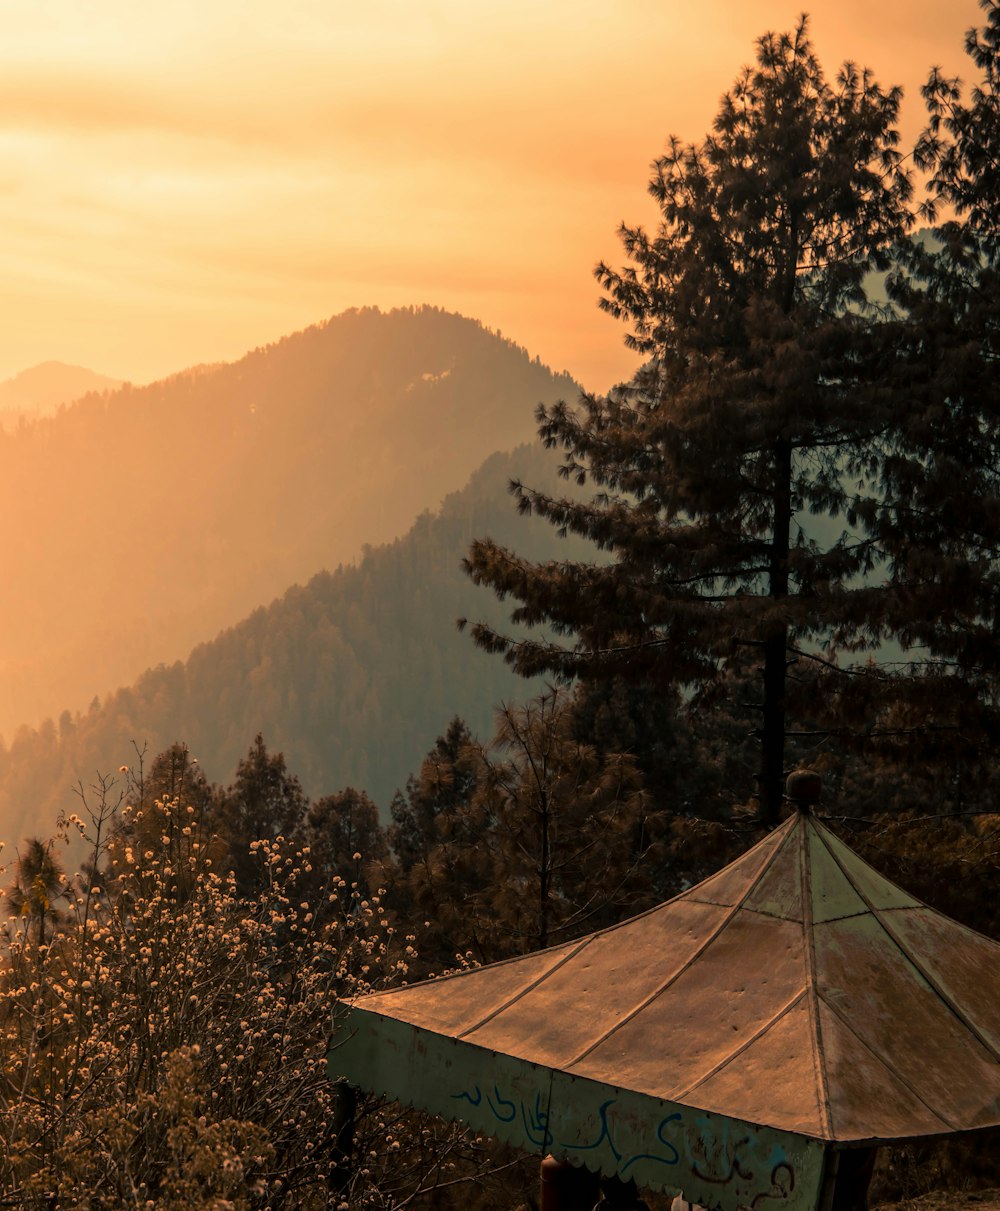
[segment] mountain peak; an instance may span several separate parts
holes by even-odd
[[[13,412],[31,416],[40,416],[53,412],[62,404],[71,402],[91,392],[115,389],[121,385],[121,381],[83,367],[54,360],[48,360],[27,369],[0,383],[0,414]]]

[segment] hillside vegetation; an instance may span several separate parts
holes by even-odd
[[[195,368],[149,386],[89,395],[49,417],[0,437],[0,502],[7,590],[0,599],[0,732],[10,741],[17,726],[82,705],[133,678],[144,667],[185,657],[194,645],[318,571],[359,557],[363,545],[388,542],[405,532],[422,509],[438,507],[488,455],[533,437],[535,405],[577,393],[569,378],[556,376],[509,341],[460,316],[425,308],[393,311],[354,310],[249,354],[234,364]]]
[[[74,810],[73,787],[134,758],[133,741],[156,753],[178,739],[187,743],[211,779],[228,777],[258,731],[285,755],[310,795],[326,794],[350,784],[364,789],[384,808],[452,715],[461,714],[475,731],[490,732],[492,708],[503,699],[525,699],[539,686],[515,676],[504,663],[479,651],[455,626],[458,616],[502,617],[503,606],[470,583],[460,565],[473,536],[491,532],[501,541],[514,539],[538,557],[576,550],[572,542],[557,539],[543,522],[518,517],[506,487],[511,476],[523,475],[541,483],[552,481],[551,458],[538,446],[524,446],[512,454],[491,456],[463,490],[450,496],[436,514],[422,514],[404,538],[366,551],[358,564],[319,574],[194,650],[187,661],[158,666],[84,711],[66,711],[35,729],[22,727],[0,755],[0,836],[11,842],[31,833],[49,833],[58,810]]]

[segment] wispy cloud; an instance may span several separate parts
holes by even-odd
[[[53,355],[133,378],[224,355],[351,304],[431,301],[479,312],[480,317],[598,385],[627,363],[616,327],[597,314],[589,267],[600,257],[615,257],[617,222],[648,219],[646,170],[669,132],[696,138],[705,132],[720,94],[752,52],[753,37],[775,22],[773,6],[741,0],[620,0],[507,0],[502,4],[473,0],[371,0],[363,6],[339,0],[177,0],[169,6],[136,5],[133,0],[8,0],[0,49],[0,218],[5,234],[0,372]],[[881,80],[909,84],[908,130],[919,126],[918,83],[934,60],[962,71],[961,34],[980,12],[974,0],[944,6],[937,0],[822,0],[814,6],[813,32],[829,72],[846,54],[873,64]]]

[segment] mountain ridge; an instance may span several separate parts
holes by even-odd
[[[84,367],[55,360],[48,360],[18,372],[0,383],[0,428],[30,422],[91,393],[114,390],[124,385],[123,381],[94,371]]]
[[[84,711],[66,711],[35,729],[21,727],[8,747],[0,746],[0,836],[9,840],[51,832],[56,815],[78,808],[72,788],[134,759],[133,741],[151,757],[177,740],[188,744],[211,780],[227,779],[259,731],[272,751],[280,750],[310,796],[332,793],[348,785],[367,791],[384,810],[455,713],[483,736],[491,732],[492,711],[500,701],[526,698],[542,684],[519,679],[503,661],[480,651],[454,625],[460,615],[502,620],[505,607],[465,577],[460,561],[472,538],[488,532],[533,559],[580,553],[583,543],[557,537],[545,521],[519,515],[507,489],[511,478],[523,478],[551,490],[558,490],[552,455],[537,443],[488,457],[460,491],[448,495],[438,511],[421,513],[405,536],[365,552],[359,562],[316,574],[194,648],[186,659],[152,668]]]
[[[0,603],[0,732],[10,737],[15,728],[128,682],[137,669],[180,658],[207,636],[319,570],[360,557],[363,545],[387,542],[404,532],[421,510],[436,507],[486,456],[533,437],[535,405],[577,393],[570,377],[555,374],[517,345],[472,320],[433,308],[403,308],[385,312],[356,308],[252,351],[236,362],[192,368],[151,384],[86,396],[14,434],[0,434],[0,506],[11,591]]]

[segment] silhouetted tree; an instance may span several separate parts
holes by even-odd
[[[410,788],[410,803],[397,803],[397,818],[413,803],[423,805],[420,832],[390,833],[409,847],[387,880],[403,917],[416,923],[421,970],[440,969],[470,955],[483,962],[543,947],[640,909],[654,893],[642,862],[652,851],[655,829],[634,763],[625,755],[601,752],[575,738],[571,696],[553,689],[522,707],[505,706],[496,711],[497,732],[488,746],[474,741],[457,719],[428,756]]]
[[[622,753],[600,753],[573,737],[572,697],[554,688],[519,708],[502,706],[496,712],[496,732],[489,746],[475,746],[474,755],[480,783],[473,805],[484,826],[480,843],[489,861],[485,894],[466,908],[478,911],[478,925],[495,957],[545,947],[644,908],[650,889],[642,864],[654,839],[650,831],[650,805],[634,762]]]
[[[44,946],[50,939],[62,916],[57,906],[58,901],[66,896],[68,888],[66,876],[61,864],[52,852],[54,841],[44,842],[37,838],[32,838],[24,843],[23,850],[19,852],[14,870],[14,878],[6,891],[7,910],[10,915],[23,919],[29,933],[40,946]]]
[[[406,795],[396,794],[390,806],[392,822],[388,835],[392,851],[403,873],[408,873],[418,861],[425,860],[429,851],[439,840],[436,822],[443,814],[453,814],[467,806],[477,786],[476,776],[467,760],[466,751],[473,738],[465,722],[456,715],[423,760],[418,777],[408,779]]]
[[[458,941],[467,935],[452,928],[456,908],[472,886],[481,887],[484,875],[472,859],[480,828],[470,809],[478,781],[471,758],[472,735],[464,721],[455,715],[424,758],[417,776],[408,778],[405,793],[397,792],[390,805],[391,823],[386,831],[390,850],[385,877],[389,903],[400,919],[419,933],[419,959],[414,969],[420,974],[454,965]]]
[[[373,864],[380,870],[387,855],[387,840],[380,823],[377,805],[364,793],[349,787],[339,792],[319,799],[308,809],[301,835],[310,848],[314,872],[327,884],[333,875],[342,878],[348,886],[356,882],[359,890],[366,895],[373,891],[367,875]]]
[[[970,29],[965,45],[981,75],[967,100],[958,80],[933,72],[924,91],[931,120],[917,147],[917,159],[930,173],[930,196],[923,213],[948,216],[929,237],[904,247],[887,286],[901,318],[895,326],[901,404],[888,431],[881,460],[881,491],[862,520],[882,550],[892,592],[883,595],[881,627],[896,634],[903,645],[904,672],[913,673],[914,694],[894,718],[897,729],[937,724],[944,762],[961,752],[967,789],[990,773],[1000,732],[997,688],[1000,665],[1000,380],[1000,193],[997,168],[1000,151],[1000,8],[994,0],[981,0],[988,17],[984,29]]]
[[[238,890],[244,894],[255,894],[261,887],[261,869],[259,857],[249,851],[250,841],[290,837],[298,831],[305,817],[308,801],[296,777],[288,773],[283,753],[268,754],[262,735],[258,733],[247,755],[238,765],[235,780],[220,796],[219,819],[229,849],[228,862],[236,873]]]
[[[881,90],[869,73],[847,64],[830,85],[813,52],[803,19],[792,33],[759,38],[756,59],[724,97],[711,134],[698,146],[671,139],[649,185],[662,217],[656,232],[624,226],[620,234],[630,262],[622,271],[598,265],[605,311],[631,325],[626,342],[648,359],[633,380],[607,394],[539,410],[540,434],[547,446],[564,450],[563,475],[601,489],[589,502],[561,499],[514,484],[521,510],[593,541],[606,557],[594,562],[533,563],[487,539],[474,543],[466,565],[472,579],[517,602],[513,621],[546,626],[550,637],[517,641],[486,624],[473,627],[474,640],[528,674],[546,671],[593,680],[623,675],[699,691],[752,662],[762,664],[763,691],[759,705],[759,800],[762,819],[773,823],[781,804],[790,661],[811,659],[817,643],[862,647],[873,639],[859,579],[879,567],[881,554],[873,540],[857,532],[863,502],[878,489],[868,462],[885,422],[884,348],[867,291],[871,270],[888,268],[891,248],[910,225],[910,182],[895,144],[899,89]]]

